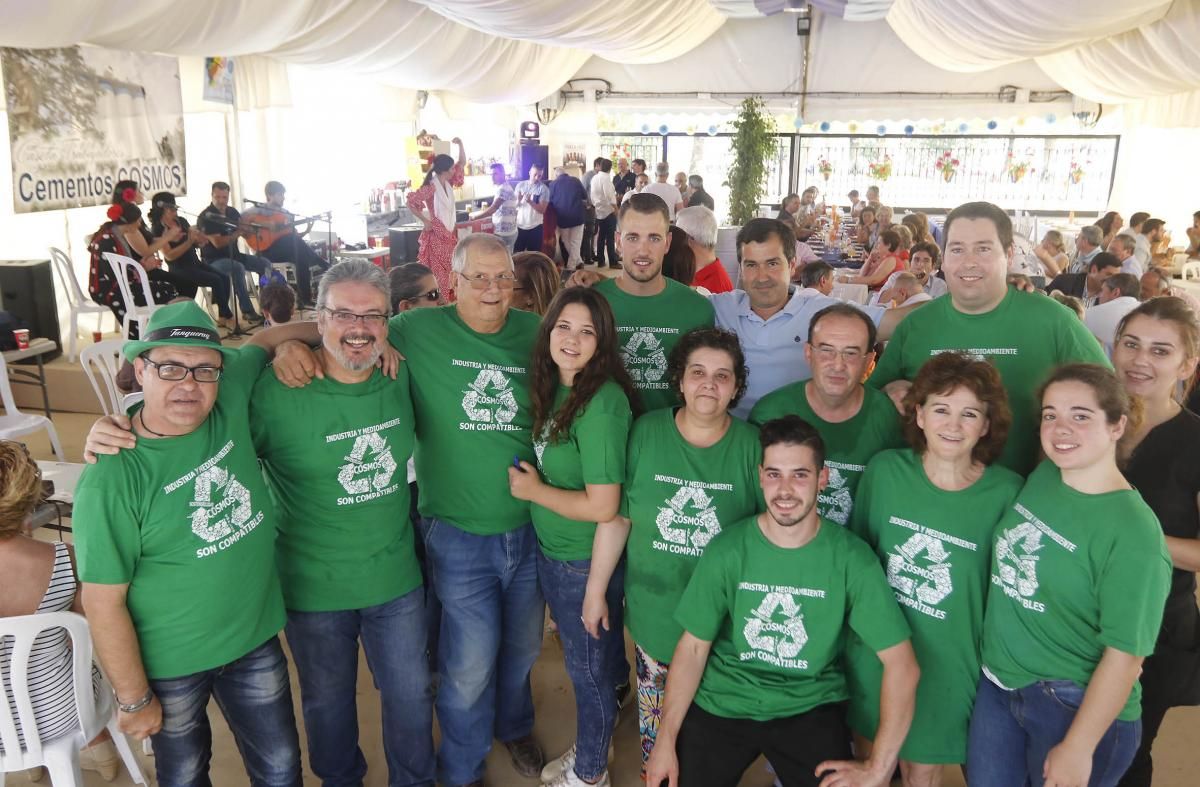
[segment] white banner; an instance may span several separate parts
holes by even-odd
[[[182,102],[177,58],[88,47],[37,50],[0,48],[0,65],[4,76],[13,172],[14,213],[21,213],[108,204],[116,181],[133,179],[147,195],[164,190],[179,194],[186,192],[186,178]]]

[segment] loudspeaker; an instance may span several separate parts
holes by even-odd
[[[541,169],[543,183],[550,180],[548,171],[549,147],[545,145],[518,145],[519,163],[517,175],[517,180],[528,180],[531,166],[536,165]]]
[[[405,263],[418,261],[419,237],[422,230],[420,226],[389,227],[389,259],[390,267],[394,268]]]
[[[59,350],[43,355],[43,360],[47,361],[60,355],[62,344],[51,264],[48,260],[0,260],[0,309],[9,312],[29,328],[32,338],[48,338],[58,344]]]

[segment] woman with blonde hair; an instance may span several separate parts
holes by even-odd
[[[533,312],[541,316],[545,315],[550,303],[561,286],[561,278],[557,268],[547,255],[537,252],[520,252],[513,257],[516,280],[512,304],[514,308]]]
[[[1150,787],[1153,771],[1151,749],[1165,715],[1171,707],[1200,704],[1200,614],[1196,601],[1196,573],[1200,566],[1200,418],[1183,407],[1200,358],[1200,324],[1191,308],[1183,300],[1169,296],[1152,298],[1128,313],[1118,326],[1111,356],[1117,376],[1128,394],[1142,402],[1142,422],[1128,431],[1122,447],[1129,457],[1123,472],[1156,516],[1163,530],[1173,569],[1163,620],[1153,654],[1145,660],[1140,680],[1142,691],[1142,739],[1130,767],[1120,783],[1121,787]]]
[[[0,440],[0,618],[69,611],[82,613],[77,591],[73,549],[66,543],[38,541],[25,534],[25,524],[43,496],[40,471],[22,444]],[[29,693],[39,738],[45,743],[72,733],[79,726],[78,714],[72,691],[73,663],[69,637],[65,629],[49,629],[36,636],[28,661]],[[106,782],[115,779],[119,765],[118,753],[106,732],[81,753],[81,768],[99,772]],[[9,686],[13,639],[0,639],[0,679]],[[93,666],[93,688],[98,695],[100,674]],[[19,722],[16,729],[19,743],[24,744],[25,738]],[[9,710],[15,719],[16,709],[8,698]]]

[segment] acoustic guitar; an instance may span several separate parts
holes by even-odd
[[[325,214],[318,214],[306,217],[290,218],[290,214],[281,210],[257,207],[243,213],[241,217],[241,230],[244,234],[248,245],[254,252],[260,252],[268,248],[280,239],[291,235],[297,226],[310,224],[322,218]]]

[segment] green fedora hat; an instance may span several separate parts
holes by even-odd
[[[236,354],[235,350],[221,345],[219,332],[212,318],[194,300],[162,306],[153,312],[140,339],[128,341],[124,346],[123,353],[130,362],[145,352],[156,347],[171,346],[198,347],[216,350],[225,355]]]

